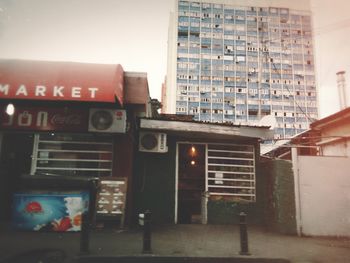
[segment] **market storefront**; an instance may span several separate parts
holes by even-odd
[[[4,211],[1,215],[0,221],[13,221],[13,214],[16,209],[14,197],[23,175],[37,176],[94,177],[99,179],[101,185],[96,202],[96,218],[102,221],[111,219],[124,223],[127,218],[132,207],[132,198],[127,195],[131,192],[133,154],[135,145],[133,137],[135,120],[138,114],[146,115],[146,105],[134,105],[126,91],[129,80],[124,81],[127,77],[120,65],[103,65],[76,63],[31,61],[0,61],[0,69],[3,74],[0,77],[0,150],[1,184],[0,208]],[[45,214],[38,202],[32,202],[25,207],[27,213],[31,213],[38,218],[40,213]],[[139,89],[148,89],[148,85]],[[36,225],[36,230],[41,229]]]

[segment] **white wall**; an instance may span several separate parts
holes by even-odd
[[[350,141],[348,138],[347,140],[343,139],[344,140],[338,140],[337,142],[328,144],[325,144],[321,146],[322,151],[322,155],[327,156],[339,156],[350,157]]]
[[[339,138],[341,137],[346,137],[350,136],[350,125],[349,120],[350,120],[349,116],[345,116],[342,120],[336,120],[334,122],[323,128],[321,126],[321,135],[323,138],[320,144],[322,151],[323,156],[345,156],[350,157],[350,138]],[[328,143],[323,143],[326,141],[331,141]],[[337,125],[337,121],[340,123]],[[335,136],[340,136],[338,138]]]
[[[301,233],[305,235],[320,236],[350,236],[350,158],[340,157],[298,156],[297,161],[298,172],[294,175],[300,180],[295,180],[298,184],[299,195],[297,195],[296,199],[300,198],[298,206],[300,207],[300,218],[298,218],[301,228]]]

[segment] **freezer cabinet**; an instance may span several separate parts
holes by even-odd
[[[28,192],[21,192],[13,194],[12,224],[15,229],[34,231],[55,231],[59,232],[74,231],[81,231],[82,214],[88,211],[89,205],[89,195],[88,191],[54,192],[30,191]]]

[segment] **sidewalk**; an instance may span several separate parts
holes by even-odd
[[[238,258],[285,259],[290,262],[297,263],[315,262],[319,263],[340,262],[350,262],[350,239],[320,238],[301,237],[284,235],[269,232],[259,227],[248,227],[248,235],[250,256],[240,256],[239,227],[232,225],[167,225],[153,228],[152,237],[152,255],[168,257],[211,257]],[[0,263],[11,256],[29,250],[52,248],[64,251],[66,255],[65,262],[71,262],[73,258],[79,255],[80,233],[49,233],[27,232],[18,232],[2,227],[0,239]],[[141,229],[123,231],[115,229],[104,229],[100,230],[93,230],[91,233],[89,257],[100,256],[142,256],[142,233]]]

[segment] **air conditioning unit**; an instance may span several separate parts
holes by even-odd
[[[126,133],[126,110],[104,109],[92,108],[89,112],[89,118],[88,131],[92,132],[111,133]]]
[[[146,152],[164,153],[168,151],[167,142],[167,137],[165,133],[144,132],[140,132],[139,139],[139,151]]]

